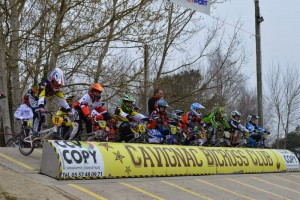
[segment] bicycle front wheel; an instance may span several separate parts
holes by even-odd
[[[19,146],[19,150],[22,155],[27,156],[31,154],[33,152],[34,148],[34,147],[31,136],[29,134],[29,130],[23,129],[21,133],[19,134],[19,138],[18,142]]]

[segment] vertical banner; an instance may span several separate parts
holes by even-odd
[[[166,0],[168,1],[178,5],[180,5],[187,8],[200,12],[205,14],[210,15],[210,0]]]

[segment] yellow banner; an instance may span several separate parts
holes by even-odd
[[[102,155],[105,170],[103,175],[106,177],[127,177],[150,176],[164,176],[187,175],[196,175],[234,173],[275,172],[285,171],[285,163],[283,158],[276,150],[266,149],[226,148],[220,148],[188,146],[159,145],[145,144],[113,143],[93,143],[98,148]]]

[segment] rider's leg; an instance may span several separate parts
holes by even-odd
[[[40,111],[36,109],[34,112],[33,127],[33,133],[31,134],[36,135],[38,135],[38,132],[40,132],[42,123],[44,122],[44,116]]]
[[[68,140],[73,140],[78,133],[82,126],[82,120],[80,116],[79,110],[78,109],[74,109],[72,110],[73,114],[73,118],[74,122],[72,131]]]

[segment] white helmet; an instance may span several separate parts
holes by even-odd
[[[55,68],[50,74],[48,79],[50,82],[51,86],[54,91],[59,91],[60,89],[60,87],[65,86],[65,79],[63,71],[59,68]]]
[[[257,119],[261,118],[257,115],[248,115],[247,118],[247,122],[249,122],[253,119]]]
[[[235,110],[236,111],[232,111],[230,115],[231,120],[232,120],[239,123],[240,121],[241,120],[237,120],[236,121],[235,116],[241,116],[241,113],[239,111]]]

